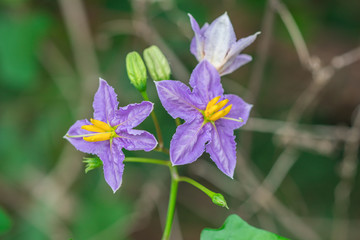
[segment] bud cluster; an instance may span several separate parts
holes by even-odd
[[[127,73],[131,83],[133,84],[138,91],[142,92],[146,91],[146,83],[147,79],[146,67],[147,69],[151,77],[154,81],[169,80],[170,78],[171,70],[168,62],[166,58],[159,48],[154,45],[144,50],[143,55],[146,64],[145,68],[144,62],[141,57],[140,54],[134,51],[129,53],[126,57],[126,63]]]

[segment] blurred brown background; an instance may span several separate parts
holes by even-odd
[[[93,93],[97,90],[98,76],[106,79],[116,90],[121,106],[142,100],[140,95],[127,79],[125,67],[125,55],[134,50],[141,52],[148,46],[155,44],[165,53],[171,65],[173,78],[186,82],[197,62],[189,51],[190,41],[193,35],[186,13],[191,13],[201,25],[228,11],[238,38],[262,31],[255,43],[243,52],[253,55],[254,61],[222,79],[226,91],[237,94],[254,105],[252,117],[244,128],[238,130],[238,163],[234,180],[229,179],[218,170],[206,154],[194,164],[179,168],[182,174],[192,177],[211,189],[224,194],[230,207],[229,211],[213,205],[208,197],[189,185],[180,184],[172,240],[197,240],[204,227],[219,228],[230,213],[236,213],[253,225],[293,239],[314,240],[360,239],[360,181],[358,172],[360,121],[359,105],[360,101],[360,1],[320,0],[313,1],[247,0],[87,0],[1,0],[0,8],[0,238],[12,240],[33,239],[160,239],[166,213],[169,189],[169,173],[164,167],[128,163],[123,177],[123,185],[115,196],[104,180],[102,170],[98,169],[85,175],[82,155],[62,138],[75,119],[91,118]],[[152,81],[148,81],[149,98],[155,103],[155,112],[159,116],[167,147],[175,128],[174,121],[163,109],[157,97]],[[161,153],[126,152],[126,156],[145,156],[166,159]],[[140,127],[155,132],[151,120],[147,119]]]

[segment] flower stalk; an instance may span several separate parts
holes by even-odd
[[[225,200],[222,194],[213,192],[201,184],[190,178],[186,177],[179,177],[178,180],[180,182],[186,182],[192,185],[200,190],[210,197],[212,199],[213,203],[219,206],[229,209]]]
[[[170,166],[170,161],[156,159],[146,158],[129,157],[126,157],[124,161],[125,162],[129,162],[144,163],[155,164],[159,165]]]
[[[151,115],[155,128],[158,141],[158,148],[161,152],[163,150],[164,146],[163,139],[160,127],[158,120],[154,111],[153,112],[152,110]],[[142,91],[140,92],[142,96],[145,101],[149,101],[149,99],[146,91]]]
[[[177,193],[178,188],[179,178],[176,167],[169,165],[171,176],[171,187],[169,201],[167,215],[166,223],[162,238],[162,240],[168,240],[170,237],[175,210],[176,201]]]

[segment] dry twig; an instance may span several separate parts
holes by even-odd
[[[353,123],[353,127],[349,130],[347,139],[345,145],[345,150],[344,157],[341,163],[339,173],[340,177],[340,181],[336,187],[334,195],[335,195],[334,212],[335,217],[332,235],[332,240],[343,239],[347,239],[349,222],[348,218],[348,214],[350,202],[350,195],[353,188],[354,183],[354,179],[356,174],[358,163],[358,157],[360,141],[360,104],[355,112],[355,117]]]

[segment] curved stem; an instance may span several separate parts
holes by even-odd
[[[206,194],[211,198],[213,198],[216,193],[210,190],[201,184],[194,180],[190,178],[186,177],[180,177],[178,178],[179,182],[186,182],[192,185],[200,190]]]
[[[171,174],[171,186],[169,202],[167,214],[167,216],[165,228],[163,233],[162,240],[168,240],[170,237],[171,230],[174,216],[177,193],[179,179],[176,167],[169,165]]]
[[[161,131],[160,126],[158,120],[154,111],[153,112],[152,110],[151,115],[156,131],[157,137],[159,141],[159,149],[162,150],[164,145]],[[146,91],[142,91],[140,92],[142,96],[145,101],[149,101],[149,99]]]
[[[161,165],[170,166],[170,161],[156,159],[146,158],[129,157],[126,157],[124,160],[124,162],[132,162],[145,163],[156,164]]]

